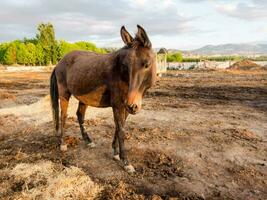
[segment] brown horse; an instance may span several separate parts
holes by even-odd
[[[155,55],[153,52],[151,43],[145,31],[141,26],[137,25],[138,31],[134,39],[128,32],[123,25],[121,29],[121,36],[125,46],[116,52],[104,55],[86,51],[73,51],[64,56],[57,65],[53,71],[50,80],[50,91],[54,122],[55,127],[57,134],[59,129],[59,101],[61,110],[61,132],[60,147],[61,151],[67,151],[67,145],[64,140],[64,127],[67,114],[68,103],[71,96],[72,95],[78,99],[79,103],[77,111],[77,116],[82,136],[85,142],[91,147],[95,146],[90,137],[86,132],[83,125],[87,106],[100,107],[112,107],[116,128],[112,144],[114,155],[114,159],[121,160],[126,171],[130,172],[134,172],[134,168],[129,163],[125,153],[124,140],[125,136],[124,129],[125,122],[128,114],[135,114],[139,112],[141,108],[142,99],[146,91],[154,84],[156,77],[156,70]]]

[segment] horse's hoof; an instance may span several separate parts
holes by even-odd
[[[114,155],[113,158],[114,160],[119,161],[120,161],[120,157],[118,153],[117,155]]]
[[[67,151],[67,145],[66,144],[64,145],[60,145],[60,150],[63,152]]]
[[[124,170],[129,173],[131,174],[135,172],[135,170],[133,166],[131,165],[126,165],[125,167],[124,165]]]
[[[92,142],[86,145],[90,148],[94,148],[96,146],[94,142]]]

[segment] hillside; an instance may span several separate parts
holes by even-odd
[[[182,50],[174,49],[170,49],[167,51],[172,52],[177,52],[177,51],[186,53],[191,54],[212,55],[218,54],[227,55],[237,54],[240,55],[262,54],[267,54],[267,43],[255,44],[247,43],[249,44],[231,44],[211,45],[207,45],[197,49],[184,51]]]
[[[203,47],[192,51],[193,53],[204,54],[239,54],[243,55],[252,54],[267,54],[267,44],[224,44],[222,45],[207,45]]]

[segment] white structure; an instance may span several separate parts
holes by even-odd
[[[157,65],[157,74],[161,75],[159,74],[163,73],[167,71],[167,50],[165,48],[161,48],[157,53],[156,57]]]

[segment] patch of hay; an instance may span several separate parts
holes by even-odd
[[[72,166],[68,168],[61,168],[55,164],[49,161],[42,161],[35,164],[29,164],[25,163],[19,164],[10,171],[10,175],[13,176],[15,185],[19,183],[21,188],[20,192],[16,197],[24,199],[52,199],[56,200],[67,199],[94,199],[102,189],[99,185],[95,184],[81,169]]]

